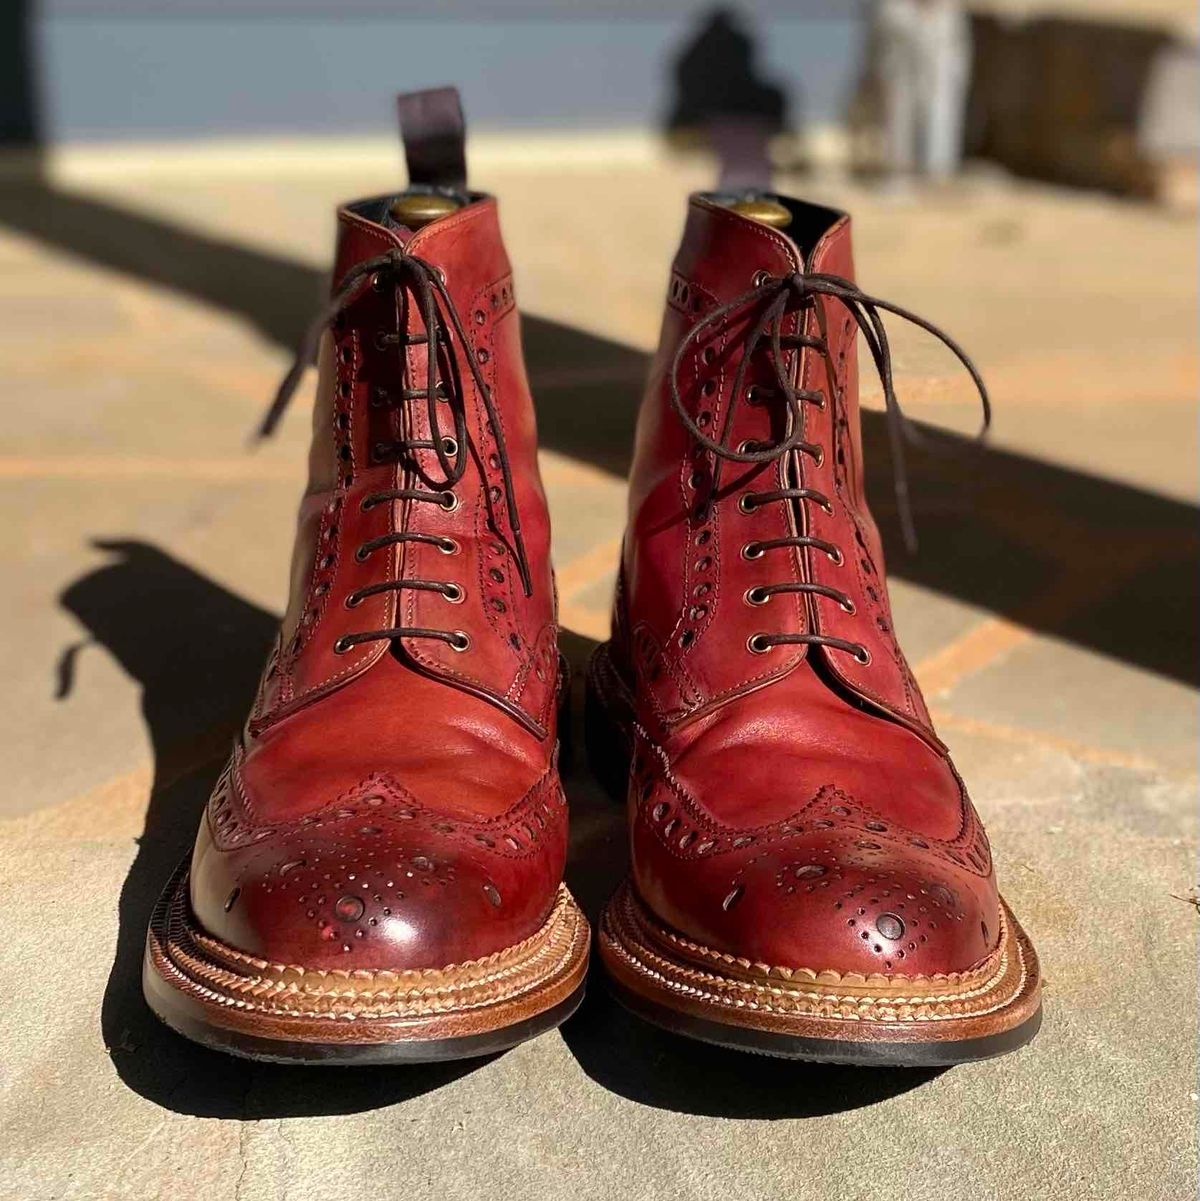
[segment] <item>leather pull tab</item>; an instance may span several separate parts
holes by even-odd
[[[457,87],[444,87],[397,95],[397,105],[401,135],[405,150],[410,184],[461,191],[465,188],[467,179],[465,156],[465,123]]]
[[[735,192],[751,189],[767,190],[771,187],[772,167],[769,152],[770,127],[763,119],[731,116],[713,119],[709,125],[709,140],[719,164],[718,190],[725,192]]]

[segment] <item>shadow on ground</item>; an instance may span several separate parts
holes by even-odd
[[[96,644],[105,647],[141,686],[143,712],[155,753],[155,779],[135,859],[120,892],[118,941],[102,1007],[102,1034],[117,1072],[129,1087],[165,1108],[190,1115],[251,1120],[355,1112],[401,1102],[462,1077],[488,1060],[397,1068],[309,1068],[250,1063],[189,1043],[159,1023],[142,999],[141,966],[146,928],[157,896],[175,867],[190,850],[208,795],[253,693],[278,620],[148,543],[128,539],[96,542],[112,559],[70,585],[59,598]],[[924,1083],[932,1073],[867,1072],[786,1064],[711,1047],[703,1052],[628,1015],[610,999],[596,973],[581,1011],[563,1028],[563,1037],[585,1072],[602,1085],[634,1100],[674,1110],[746,1117],[799,1117],[866,1105]],[[572,802],[571,886],[593,919],[626,868],[622,807],[599,791],[578,748],[565,760],[565,783]],[[575,670],[576,688],[594,642],[566,632],[562,642]],[[78,644],[65,650],[57,673],[60,700],[74,692]],[[575,704],[569,744],[581,749],[580,704]]]
[[[1113,658],[1191,684],[1200,684],[1200,659],[1194,615],[1200,607],[1200,544],[1196,508],[1142,490],[931,431],[928,452],[912,454],[911,469],[921,551],[914,556],[903,551],[892,498],[886,435],[880,415],[866,413],[864,427],[869,493],[882,530],[892,574]],[[310,315],[323,285],[321,273],[289,259],[218,239],[88,197],[27,180],[0,186],[0,223],[93,263],[187,294],[248,321],[266,337],[292,348]],[[628,471],[634,417],[646,363],[638,351],[542,318],[525,318],[525,339],[543,446],[621,477]]]
[[[560,1032],[585,1073],[600,1085],[635,1102],[679,1113],[721,1118],[765,1120],[807,1118],[864,1108],[917,1088],[936,1078],[944,1069],[867,1069],[851,1066],[804,1063],[755,1055],[697,1042],[658,1029],[626,1011],[606,989],[599,964],[593,964],[587,1002]]]
[[[155,754],[155,779],[136,856],[120,892],[118,941],[101,1011],[102,1035],[116,1069],[127,1086],[166,1108],[196,1116],[252,1119],[346,1113],[404,1101],[465,1074],[485,1061],[423,1066],[404,1071],[382,1068],[292,1068],[233,1059],[189,1043],[160,1024],[143,1001],[140,979],[145,933],[157,895],[192,844],[204,806],[237,729],[248,710],[278,617],[240,598],[150,544],[127,540],[96,543],[112,560],[71,584],[59,598],[95,642],[107,648],[142,689],[142,708]],[[74,689],[74,648],[68,648],[59,669],[59,696],[66,700]]]

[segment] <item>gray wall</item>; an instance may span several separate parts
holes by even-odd
[[[670,63],[713,6],[677,0],[603,0],[588,4],[547,0],[444,0],[439,4],[356,0],[322,3],[311,0],[107,0],[47,0],[29,14],[38,123],[47,141],[290,132],[367,132],[392,128],[391,92],[456,81],[475,127],[572,128],[658,124],[671,101]],[[761,0],[736,6],[759,44],[761,72],[788,90],[798,118],[820,124],[838,119],[857,70],[861,32],[859,5],[822,0]]]

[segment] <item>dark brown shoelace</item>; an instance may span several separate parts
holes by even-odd
[[[911,311],[863,292],[850,280],[831,274],[798,272],[781,278],[762,274],[753,287],[700,319],[680,342],[669,373],[670,402],[687,430],[700,446],[722,460],[745,463],[770,463],[794,451],[823,463],[824,448],[803,438],[805,402],[824,409],[827,400],[821,391],[792,385],[784,352],[808,348],[827,355],[828,347],[825,338],[782,332],[785,316],[814,303],[817,296],[834,297],[844,304],[864,336],[882,384],[898,512],[906,545],[915,551],[917,538],[911,510],[904,445],[921,441],[900,406],[894,387],[890,345],[881,312],[888,312],[915,324],[941,341],[967,369],[980,397],[983,419],[979,437],[984,437],[991,423],[991,406],[983,380],[967,354],[950,336]],[[716,438],[705,433],[702,421],[690,415],[679,388],[685,360],[693,347],[723,327],[736,313],[757,310],[744,340],[721,430]],[[783,436],[776,442],[728,445],[737,406],[742,402],[753,404],[780,399],[785,404]],[[869,650],[860,644],[820,634],[763,634],[750,638],[749,649],[760,654],[779,644],[796,643],[822,645],[850,653],[863,664],[870,662]],[[752,604],[766,604],[776,593],[797,592],[824,595],[838,602],[847,613],[855,612],[853,599],[845,592],[812,582],[800,581],[750,588],[745,599]],[[747,512],[772,502],[812,502],[832,514],[833,500],[815,488],[787,487],[770,491],[744,494],[738,504]],[[753,560],[774,549],[808,546],[823,552],[840,565],[845,553],[833,543],[804,535],[748,543],[741,553]],[[745,378],[752,359],[766,340],[775,387],[746,387]]]
[[[336,293],[307,329],[291,365],[258,429],[258,437],[266,437],[273,431],[316,354],[323,331],[370,285],[380,289],[390,285],[412,296],[425,332],[411,335],[401,330],[380,332],[376,345],[398,348],[398,373],[403,379],[406,347],[425,344],[428,364],[425,388],[399,390],[400,400],[425,399],[431,438],[394,441],[377,450],[402,454],[421,449],[434,451],[442,473],[441,480],[425,480],[429,488],[397,488],[372,493],[363,499],[363,509],[396,500],[437,504],[448,510],[458,507],[454,487],[466,473],[470,452],[461,369],[452,343],[457,340],[484,407],[496,445],[496,460],[501,471],[505,504],[512,532],[512,550],[526,597],[532,594],[532,584],[503,429],[491,392],[481,372],[459,316],[437,267],[416,256],[394,249],[354,265],[343,278]],[[339,654],[359,643],[408,637],[440,640],[461,652],[471,644],[466,632],[422,627],[395,627],[345,634],[334,646]],[[389,578],[349,594],[346,604],[353,609],[370,595],[404,589],[435,591],[456,604],[464,598],[461,586],[449,582]],[[450,537],[402,531],[367,540],[354,551],[360,561],[389,545],[411,542],[433,545],[448,555],[458,551],[458,544]],[[453,432],[443,430],[439,405],[447,403],[453,418]]]

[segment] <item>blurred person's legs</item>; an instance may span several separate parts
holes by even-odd
[[[883,138],[884,164],[887,172],[896,182],[908,178],[915,171],[920,102],[920,52],[918,23],[919,17],[917,0],[879,0],[874,15],[876,26],[872,43],[876,49]]]
[[[941,180],[956,174],[961,165],[967,91],[969,83],[971,49],[969,19],[958,0],[928,0],[920,15],[918,90],[920,115],[919,160],[922,174]]]
[[[895,183],[919,174],[939,179],[955,174],[960,164],[970,63],[969,21],[958,0],[878,0],[872,42],[877,56],[886,169]]]

